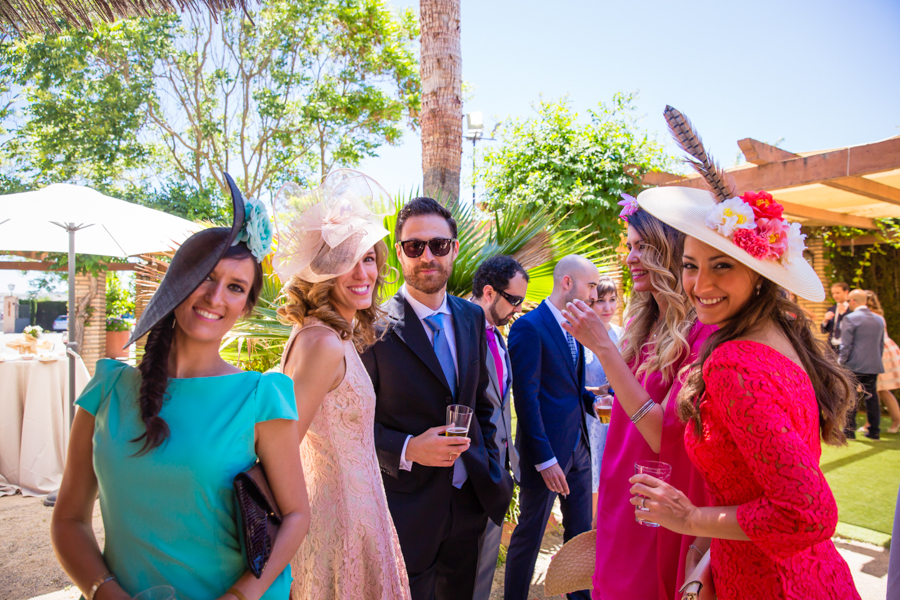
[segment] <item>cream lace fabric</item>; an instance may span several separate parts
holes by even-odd
[[[309,533],[291,563],[293,573],[292,600],[404,600],[410,598],[408,579],[398,539],[387,504],[374,444],[375,394],[369,377],[352,342],[344,341],[346,374],[339,387],[327,394],[301,445],[301,456],[308,489],[312,518]],[[297,333],[309,327],[327,327],[311,318],[302,328],[295,327],[285,349],[286,358]]]

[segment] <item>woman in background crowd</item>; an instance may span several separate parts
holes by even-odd
[[[625,329],[619,344],[622,355],[599,317],[579,300],[564,314],[569,321],[562,326],[598,357],[615,395],[600,477],[597,514],[597,549],[592,598],[607,600],[632,598],[668,600],[674,598],[687,570],[700,560],[700,553],[689,548],[696,543],[694,536],[675,534],[662,528],[648,527],[636,520],[629,501],[631,497],[629,479],[634,473],[636,460],[662,461],[672,466],[671,482],[691,493],[692,501],[703,506],[706,495],[701,478],[691,464],[684,447],[684,424],[677,416],[674,399],[682,383],[677,374],[693,362],[712,328],[700,324],[685,297],[680,278],[683,235],[637,207],[635,199],[627,196],[620,216],[627,221],[627,261],[634,284],[625,319]]]
[[[811,320],[782,294],[779,285],[815,302],[826,297],[820,281],[802,255],[804,247],[800,227],[782,220],[782,208],[765,191],[717,201],[705,190],[670,187],[647,190],[639,196],[640,207],[687,235],[683,256],[683,286],[702,323],[720,327],[709,339],[678,399],[681,415],[688,420],[685,442],[692,461],[702,472],[715,504],[698,508],[678,487],[641,473],[632,477],[635,514],[679,533],[711,539],[711,565],[717,597],[722,600],[769,598],[842,599],[859,598],[849,569],[831,541],[837,522],[837,505],[819,465],[822,441],[837,445],[844,443],[843,424],[855,395],[850,379],[812,332]]]
[[[379,307],[386,269],[387,248],[382,240],[389,233],[383,226],[384,209],[391,204],[389,194],[365,175],[351,170],[339,170],[331,173],[316,191],[305,193],[291,183],[280,192],[292,214],[301,211],[281,240],[274,264],[285,285],[286,303],[278,311],[279,317],[294,326],[282,358],[282,371],[294,379],[303,468],[307,475],[314,524],[292,563],[294,570],[293,597],[298,599],[337,600],[401,600],[410,598],[409,584],[398,537],[389,512],[374,443],[375,392],[358,353],[376,341],[375,323],[383,313]]]
[[[80,396],[69,443],[68,458],[51,525],[53,545],[62,567],[89,600],[127,600],[152,586],[174,586],[178,600],[286,600],[290,591],[290,562],[308,528],[310,516],[299,452],[292,383],[285,375],[240,371],[218,355],[222,340],[238,318],[252,310],[264,280],[259,261],[269,252],[268,217],[260,204],[250,201],[246,205],[228,175],[235,216],[232,228],[210,228],[193,235],[176,252],[164,278],[138,322],[129,344],[149,332],[145,351],[137,369],[115,360],[99,360],[95,375]],[[246,569],[236,520],[233,478],[260,460],[283,519],[267,565],[258,579]],[[98,490],[106,539],[102,554],[93,533],[92,515]]]
[[[611,405],[602,407],[594,406],[598,419],[586,419],[591,449],[593,502],[592,528],[596,528],[597,507],[599,480],[602,458],[605,447],[611,409]],[[598,299],[591,307],[606,327],[611,341],[617,345],[622,333],[622,328],[611,323],[618,309],[617,286],[610,276],[601,276],[597,287]],[[600,397],[608,398],[604,402],[611,400],[609,383],[601,363],[589,349],[585,349],[585,384],[588,389]]]
[[[887,334],[887,328],[885,323],[884,351],[882,357],[884,373],[878,375],[877,388],[879,399],[888,411],[891,419],[891,425],[886,432],[894,434],[900,432],[900,406],[892,391],[900,387],[900,348]],[[874,291],[866,290],[867,307],[873,312],[884,318],[884,312],[877,296]],[[869,428],[867,423],[864,429]]]

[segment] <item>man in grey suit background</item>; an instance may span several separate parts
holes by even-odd
[[[841,338],[840,361],[843,366],[854,373],[864,391],[869,427],[866,437],[875,440],[880,439],[880,408],[877,393],[877,375],[884,372],[882,360],[884,341],[885,323],[883,319],[871,311],[867,306],[865,290],[855,289],[848,294],[848,311],[841,321]],[[856,403],[847,416],[845,432],[848,438],[855,439],[856,435],[855,428]]]
[[[512,387],[512,372],[506,344],[498,328],[507,325],[514,314],[521,312],[529,278],[527,272],[519,263],[509,256],[495,256],[483,262],[474,275],[472,302],[483,308],[488,345],[487,360],[490,383],[485,393],[493,406],[492,421],[496,427],[496,444],[500,453],[500,464],[512,472],[515,480],[519,479],[518,454],[512,442],[510,394]],[[473,600],[489,600],[503,529],[488,519],[486,529],[479,542],[478,568]]]

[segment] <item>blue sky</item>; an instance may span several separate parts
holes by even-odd
[[[900,135],[900,2],[893,0],[816,1],[796,0],[737,2],[633,0],[607,1],[462,0],[461,16],[463,79],[474,88],[463,112],[483,111],[488,132],[497,120],[533,115],[533,102],[567,96],[580,113],[620,91],[638,91],[642,126],[670,146],[661,112],[669,103],[690,117],[711,152],[726,166],[732,165],[739,150],[736,141],[748,137],[772,143],[784,138],[781,147],[798,152],[856,145]],[[379,157],[366,160],[361,167],[392,192],[421,185],[421,153],[418,133],[408,132],[400,146],[382,148]],[[464,144],[463,187],[470,185],[471,146]],[[395,6],[418,8],[418,0],[391,0]]]

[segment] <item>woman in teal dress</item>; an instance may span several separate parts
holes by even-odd
[[[288,600],[291,581],[289,562],[308,530],[310,516],[298,447],[297,417],[292,381],[284,375],[243,372],[223,360],[218,352],[222,339],[238,318],[253,308],[262,284],[261,260],[269,250],[268,219],[261,206],[252,201],[246,204],[229,177],[235,211],[233,228],[210,228],[189,238],[176,253],[164,279],[138,323],[129,344],[149,331],[145,354],[137,369],[113,360],[99,361],[96,373],[80,397],[72,429],[65,472],[52,520],[52,540],[61,565],[88,600],[125,600],[152,586],[174,586],[178,600]],[[246,569],[237,527],[232,482],[235,476],[259,460],[284,518],[268,563],[259,580]],[[106,538],[102,554],[92,531],[91,517],[98,490]]]

